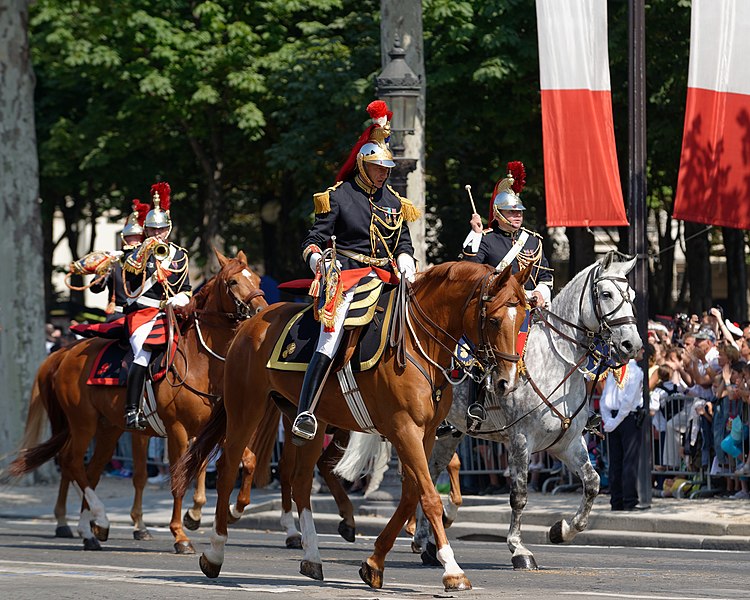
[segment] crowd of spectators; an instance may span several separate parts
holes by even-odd
[[[750,323],[734,323],[725,318],[720,307],[714,307],[702,317],[679,315],[672,319],[660,319],[649,323],[648,339],[649,357],[648,382],[650,393],[650,411],[653,418],[654,460],[655,470],[665,473],[656,480],[665,495],[671,495],[676,478],[682,473],[704,470],[720,492],[738,499],[747,499],[750,464],[747,454],[747,426],[750,401]]]

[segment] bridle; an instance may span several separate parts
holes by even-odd
[[[521,358],[518,353],[509,354],[496,348],[486,336],[485,329],[488,321],[487,306],[494,301],[494,296],[489,295],[488,291],[500,273],[493,271],[483,276],[472,289],[463,305],[462,314],[466,313],[471,302],[478,295],[477,312],[478,334],[479,344],[475,351],[475,360],[466,365],[456,354],[456,348],[463,344],[428,316],[419,303],[410,284],[406,283],[410,301],[402,308],[407,327],[421,356],[440,371],[447,382],[453,385],[460,383],[468,376],[480,383],[488,379],[498,366],[498,357],[505,361],[517,363]],[[427,336],[450,355],[453,360],[449,362],[447,367],[443,367],[426,352],[417,336],[413,323],[416,323]],[[425,369],[412,357],[407,352],[405,357],[419,369],[431,385],[435,396],[439,400],[442,389],[437,390]],[[458,381],[450,376],[451,362],[455,363],[465,373]],[[520,305],[520,301],[508,301],[503,304],[507,307],[516,307]],[[479,367],[479,373],[474,372],[474,366]],[[449,344],[445,343],[442,338],[448,338]],[[406,366],[405,362],[399,366]]]
[[[193,314],[193,320],[199,345],[211,356],[224,363],[226,358],[217,353],[208,346],[203,335],[200,324],[200,315],[219,315],[236,324],[249,318],[261,310],[263,308],[255,309],[250,305],[254,299],[260,297],[265,297],[264,291],[259,288],[252,290],[243,298],[239,298],[234,292],[229,282],[225,278],[224,283],[228,294],[235,304],[236,312],[230,312],[196,309]],[[183,386],[197,395],[205,397],[213,402],[219,399],[220,395],[200,391],[189,385],[184,377],[180,377],[174,365],[170,363],[169,367],[175,378],[174,382],[169,382],[172,387],[179,387]],[[181,354],[185,363],[185,372],[187,373],[189,368],[187,355],[179,348],[175,350]]]
[[[589,272],[579,300],[579,315],[583,313],[584,303],[587,291],[590,291],[590,298],[598,324],[596,331],[571,322],[542,307],[536,308],[533,313],[534,320],[543,324],[574,345],[585,350],[582,356],[572,367],[548,396],[544,394],[533,379],[527,367],[525,376],[532,388],[541,400],[539,404],[509,424],[497,430],[483,433],[497,433],[505,431],[532,413],[544,403],[561,422],[561,429],[556,439],[542,450],[546,450],[558,443],[581,410],[590,403],[591,395],[601,374],[607,367],[620,365],[612,364],[611,347],[612,328],[630,324],[637,324],[634,305],[629,295],[627,287],[623,288],[617,282],[623,282],[628,287],[628,280],[623,276],[601,275],[601,263]],[[588,358],[593,358],[596,365],[596,371],[592,386],[572,415],[566,416],[549,400],[584,363]],[[598,284],[603,281],[611,281],[620,294],[621,300],[613,310],[605,313],[602,308]],[[583,341],[564,332],[550,321],[550,317],[583,334]],[[633,315],[613,318],[626,304],[631,306]]]

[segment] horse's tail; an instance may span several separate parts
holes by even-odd
[[[335,475],[343,478],[349,481],[355,481],[361,476],[371,473],[384,444],[379,435],[356,432],[352,432],[346,449],[341,459],[333,471]]]
[[[178,496],[184,496],[191,481],[196,478],[200,470],[217,447],[222,447],[225,439],[227,416],[224,403],[221,399],[214,406],[208,422],[204,425],[188,450],[171,469],[171,476],[173,488]]]
[[[37,468],[57,455],[69,438],[69,424],[55,393],[53,379],[64,355],[64,350],[59,350],[45,359],[38,371],[33,384],[24,434],[18,457],[9,465],[8,472],[13,477],[21,476]],[[39,443],[45,429],[48,420],[53,434],[45,443]]]
[[[274,402],[269,402],[268,407],[251,440],[249,447],[252,452],[256,455],[256,468],[254,476],[254,485],[257,487],[264,487],[270,483],[271,477],[270,464],[278,434],[280,411]]]

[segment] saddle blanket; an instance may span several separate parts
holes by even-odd
[[[267,364],[268,368],[284,371],[305,371],[316,348],[320,330],[320,323],[314,319],[312,305],[308,305],[293,316],[285,326],[275,346]],[[394,306],[395,290],[391,290],[380,295],[371,319],[363,328],[359,341],[350,362],[354,372],[363,372],[376,366],[386,347],[389,326]],[[353,311],[349,311],[345,325],[349,323]],[[354,319],[361,319],[360,315],[356,314]]]
[[[126,316],[120,316],[108,322],[88,324],[77,324],[70,327],[70,331],[85,338],[100,337],[111,339],[127,341],[134,330],[141,325],[147,322],[159,313],[158,309],[144,309]],[[165,313],[160,313],[144,345],[155,350],[167,344],[168,326]],[[180,334],[179,327],[174,327],[173,342],[176,346]]]
[[[127,384],[127,376],[129,367],[133,359],[133,354],[129,344],[123,344],[118,340],[113,340],[102,347],[94,361],[86,383],[90,385],[120,386],[124,388]],[[163,359],[165,352],[163,349],[161,352],[153,355],[149,370],[151,381],[159,381],[165,377],[166,371]],[[176,345],[174,345],[172,360],[176,351]]]

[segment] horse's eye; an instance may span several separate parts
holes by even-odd
[[[494,326],[498,327],[499,325],[499,319],[495,317],[490,317],[489,320],[490,323]]]
[[[229,281],[228,284],[231,287],[236,285],[239,283],[235,280],[233,279]]]
[[[607,291],[603,291],[605,292],[602,292],[602,297],[607,299],[611,299],[612,297],[612,296],[611,292]]]

